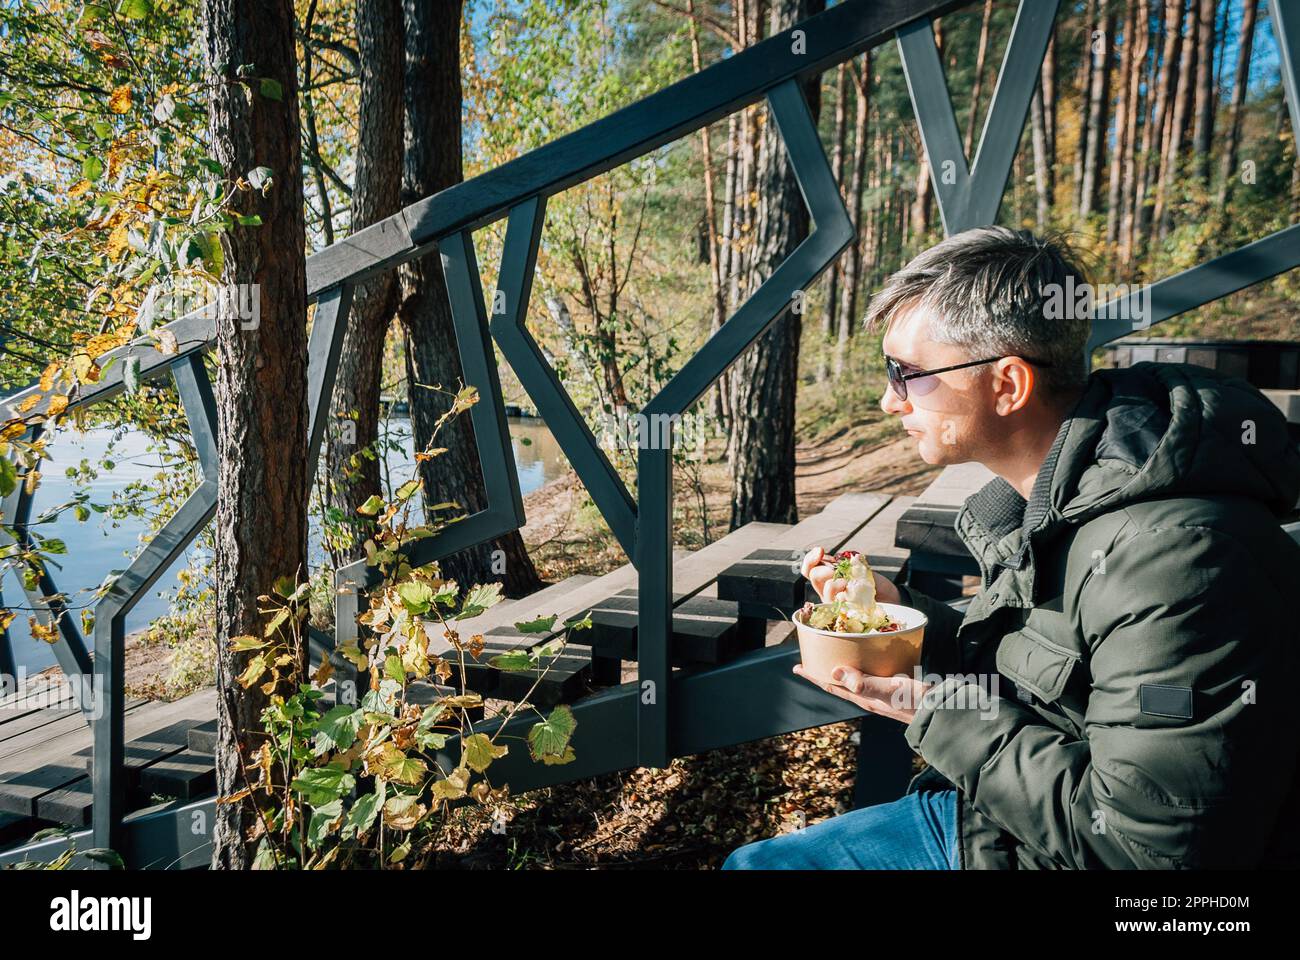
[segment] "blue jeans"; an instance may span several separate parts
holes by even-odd
[[[795,832],[748,844],[734,850],[723,864],[723,869],[956,869],[959,865],[956,822],[956,790],[912,792],[895,801],[858,809]]]

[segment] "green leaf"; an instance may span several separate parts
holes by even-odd
[[[376,516],[384,506],[384,500],[378,495],[372,495],[362,504],[357,509],[357,513],[367,516]]]
[[[431,750],[436,751],[444,748],[449,737],[447,734],[424,731],[417,730],[415,737],[417,744],[424,750]]]
[[[417,758],[409,757],[393,746],[391,751],[386,750],[378,763],[379,771],[383,777],[389,780],[414,786],[419,785],[428,770],[427,764]]]
[[[7,458],[0,458],[0,498],[8,497],[16,489],[17,481],[17,472],[12,462]]]
[[[118,15],[126,19],[143,19],[149,16],[152,11],[152,3],[148,0],[122,0],[117,9]]]
[[[81,169],[83,178],[92,181],[98,181],[104,173],[104,165],[100,158],[93,156],[87,156],[82,160]]]
[[[340,764],[330,764],[324,767],[307,769],[291,783],[291,788],[303,792],[308,803],[315,807],[327,804],[351,791],[355,785],[355,778]]]
[[[577,725],[571,709],[565,705],[559,705],[553,709],[548,717],[534,725],[528,733],[528,740],[530,752],[534,761],[540,760],[549,765],[566,763],[575,758],[569,742]]]
[[[123,369],[123,380],[127,394],[134,394],[138,392],[139,386],[140,356],[131,355],[125,358]]]
[[[236,215],[235,219],[238,224],[242,226],[248,226],[252,227],[261,226],[263,221],[260,215]]]
[[[353,805],[349,813],[343,829],[344,838],[363,834],[373,826],[386,794],[386,783],[382,780],[378,782],[376,791],[359,797]]]
[[[405,671],[401,658],[394,654],[387,657],[385,663],[385,676],[390,679],[400,684],[404,683],[406,678]]]
[[[480,773],[484,772],[493,760],[505,756],[508,752],[508,747],[504,745],[496,745],[485,733],[475,733],[466,738],[464,742],[463,752],[464,762],[474,771]]]
[[[328,803],[314,807],[308,829],[308,843],[310,847],[317,848],[321,846],[328,836],[332,825],[343,815],[342,800],[338,799]]]
[[[434,595],[433,588],[425,581],[410,581],[401,585],[398,590],[399,597],[407,611],[414,616],[420,616],[428,612],[432,606]]]
[[[498,603],[501,599],[502,583],[490,583],[475,585],[466,596],[462,610],[454,616],[455,621],[476,616]]]
[[[420,481],[413,479],[401,485],[397,490],[395,494],[397,500],[404,502],[420,490]]]
[[[259,89],[262,96],[275,101],[282,101],[283,97],[282,87],[279,81],[272,78],[261,78],[259,86]]]
[[[530,621],[518,622],[514,624],[517,629],[524,633],[548,633],[552,631],[557,615],[553,615],[540,617]]]
[[[509,672],[516,672],[535,669],[536,665],[526,651],[517,650],[491,657],[488,662],[491,667]]]
[[[333,750],[346,750],[354,744],[362,723],[362,711],[345,704],[341,704],[334,707],[321,718],[314,740],[314,752],[318,756]]]

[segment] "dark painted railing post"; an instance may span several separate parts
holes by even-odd
[[[647,415],[638,432],[638,511],[635,561],[638,572],[638,628],[637,632],[638,684],[637,756],[639,765],[659,768],[667,766],[672,754],[670,739],[670,656],[673,572],[672,567],[672,432],[670,419],[665,445],[658,429],[648,421],[664,414]]]

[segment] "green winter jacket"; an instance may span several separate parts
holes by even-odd
[[[958,792],[958,831],[962,868],[1184,868],[1300,866],[1300,792],[1296,789],[1300,724],[1292,687],[1300,662],[1300,547],[1279,526],[1300,497],[1300,457],[1278,410],[1251,385],[1196,366],[1143,363],[1128,369],[1097,371],[1056,438],[1028,502],[998,478],[968,499],[957,519],[958,532],[982,567],[983,588],[963,616],[942,603],[902,587],[903,601],[929,614],[920,669],[941,676],[906,729],[906,740],[929,764],[908,789],[955,787]]]

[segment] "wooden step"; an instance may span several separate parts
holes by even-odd
[[[214,756],[207,754],[196,753],[187,748],[140,769],[135,787],[146,802],[151,802],[154,797],[174,798],[184,800],[192,800],[214,793],[216,788]]]
[[[89,763],[92,753],[90,733],[81,718],[74,718],[80,726],[40,740],[40,735],[56,727],[54,723],[0,744],[3,751],[31,736],[38,738],[2,761],[8,769],[0,775],[0,809],[74,826],[88,825],[92,800]],[[125,718],[127,786],[137,785],[132,801],[139,801],[139,771],[152,764],[165,760],[186,749],[188,728],[211,716],[215,708],[215,692],[205,690],[173,703],[129,702]]]
[[[771,620],[787,619],[808,600],[817,601],[819,597],[801,571],[802,559],[811,547],[818,546],[831,553],[850,549],[865,554],[876,571],[891,579],[901,574],[907,553],[893,544],[895,526],[914,498],[906,497],[892,498],[874,494],[847,494],[832,502],[823,513],[812,517],[802,530],[796,529],[787,540],[790,546],[768,546],[754,551],[719,574],[717,584],[717,596],[737,603],[741,616]]]
[[[589,656],[574,655],[567,647],[560,655],[543,659],[537,670],[503,671],[491,665],[490,660],[496,656],[530,650],[538,645],[539,634],[522,632],[512,627],[499,627],[484,637],[484,646],[477,658],[466,656],[463,684],[466,688],[496,699],[519,701],[527,697],[530,703],[545,708],[575,699],[588,691],[593,666]],[[458,686],[462,682],[459,662],[453,662],[452,684]]]
[[[188,732],[188,749],[193,753],[211,756],[215,754],[217,738],[217,720],[214,718],[192,726]]]
[[[748,622],[742,632],[737,603],[712,597],[688,597],[684,594],[674,594],[673,631],[670,652],[671,664],[678,666],[693,664],[719,664],[734,658],[746,650],[762,647],[763,632],[753,630]],[[591,647],[597,655],[624,660],[637,660],[638,590],[628,589],[599,603],[591,612],[592,622]]]

